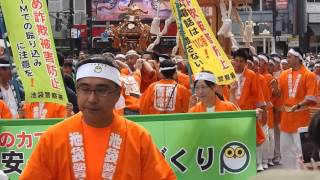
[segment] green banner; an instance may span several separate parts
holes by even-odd
[[[196,180],[194,179],[209,180],[215,179],[224,180],[244,180],[256,174],[256,155],[255,112],[251,111],[245,111],[241,112],[179,114],[140,116],[128,116],[127,118],[136,122],[143,126],[151,133],[154,140],[160,150],[165,156],[179,179],[184,180]],[[9,120],[7,121],[0,121],[0,152],[1,156],[0,169],[4,170],[12,179],[17,179],[24,167],[33,148],[38,141],[40,134],[49,126],[59,121],[57,120]]]
[[[13,54],[14,61],[16,65],[18,73],[22,81],[25,92],[25,102],[53,102],[65,105],[67,101],[64,85],[62,79],[61,72],[58,63],[55,45],[54,43],[46,1],[44,0],[0,0],[2,10]]]

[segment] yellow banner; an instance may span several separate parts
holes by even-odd
[[[183,40],[184,49],[188,57],[189,63],[194,74],[196,74],[204,70],[210,71],[214,73],[217,78],[217,84],[229,84],[235,81],[236,79],[235,73],[233,68],[231,62],[220,45],[207,21],[197,1],[195,0],[170,0],[171,7],[176,18],[177,25],[180,31],[181,37],[182,42]]]

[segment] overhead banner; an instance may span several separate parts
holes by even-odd
[[[67,98],[59,66],[54,42],[48,12],[47,5],[45,0],[0,0],[2,10],[13,54],[14,63],[16,64],[17,71],[22,82],[25,92],[25,102],[52,102],[65,105],[67,101]]]
[[[251,111],[246,111],[242,112],[212,113],[176,114],[149,116],[129,116],[128,119],[133,120],[147,129],[151,134],[160,151],[165,157],[179,179],[184,180],[196,180],[194,179],[209,180],[215,179],[224,180],[231,180],[248,179],[256,174],[256,153],[255,112]],[[23,170],[28,159],[40,136],[44,130],[48,128],[51,124],[55,124],[58,120],[10,120],[8,121],[0,121],[0,154],[1,160],[0,165],[0,169],[9,175],[10,179],[17,179]]]
[[[207,70],[212,72],[216,75],[218,84],[230,84],[236,80],[236,76],[233,68],[231,62],[220,45],[207,21],[197,1],[195,0],[170,0],[171,7],[175,16],[176,21],[180,31],[180,36],[184,46],[184,50],[188,57],[189,63],[194,74],[197,74],[203,70]]]

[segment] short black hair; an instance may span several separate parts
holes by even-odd
[[[164,77],[169,79],[173,79],[173,76],[176,72],[176,68],[168,70],[163,70],[162,69],[161,74],[163,74]],[[160,68],[173,67],[177,66],[176,65],[176,63],[170,59],[167,59],[163,61],[160,64]]]
[[[63,65],[64,67],[68,67],[72,68],[73,66],[73,62],[70,60],[66,60]]]
[[[120,72],[119,67],[116,63],[113,58],[109,57],[105,57],[101,55],[93,55],[79,62],[76,67],[76,72],[79,68],[80,67],[85,64],[92,63],[99,63],[108,65],[115,68]],[[120,86],[115,83],[117,87],[118,87]]]
[[[233,58],[237,57],[241,57],[245,59],[246,61],[248,59],[249,55],[248,51],[245,49],[239,49],[233,53]]]

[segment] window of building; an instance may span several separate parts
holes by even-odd
[[[262,10],[272,10],[272,6],[273,0],[262,0]]]

